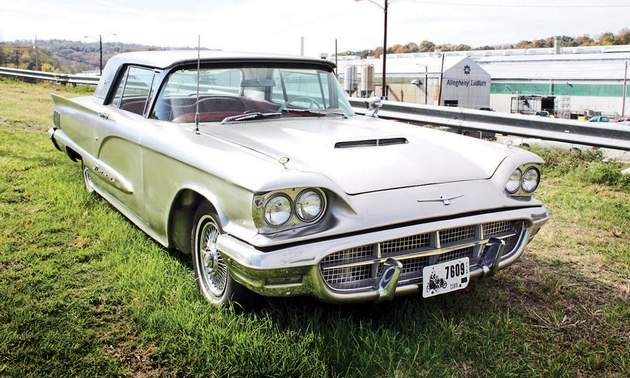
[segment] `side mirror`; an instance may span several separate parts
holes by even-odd
[[[383,106],[381,98],[376,96],[372,97],[367,100],[366,104],[369,110],[372,112],[368,114],[368,115],[375,118],[378,118],[378,113],[379,109]]]

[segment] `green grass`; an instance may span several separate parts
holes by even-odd
[[[556,153],[539,193],[553,217],[518,263],[493,278],[475,282],[466,290],[426,300],[413,296],[378,305],[331,306],[306,298],[264,300],[258,308],[218,310],[209,306],[198,293],[188,259],[161,248],[103,200],[83,190],[79,167],[53,148],[46,136],[52,107],[48,92],[71,96],[89,93],[85,90],[0,80],[0,376],[157,376],[186,375],[209,376],[487,376],[539,377],[609,376],[626,377],[630,375],[630,193],[619,178],[608,179],[610,164],[597,158],[584,158],[584,164],[565,163],[573,157]],[[589,169],[606,172],[587,179],[581,173]]]

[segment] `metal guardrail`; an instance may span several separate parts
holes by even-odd
[[[459,130],[472,130],[490,132],[599,147],[603,147],[630,151],[630,125],[607,123],[592,123],[579,121],[485,111],[469,109],[388,101],[382,101],[382,107],[378,114],[382,118],[430,125],[445,126]],[[64,74],[0,67],[0,76],[9,76],[51,81],[67,84],[98,85],[99,76],[88,76]],[[360,98],[351,98],[350,102],[355,112],[359,114],[364,114],[368,112],[366,99]]]
[[[12,68],[0,67],[0,76],[6,76],[22,78],[26,78],[51,81],[63,84],[97,85],[99,80],[99,76],[89,76],[65,74],[48,72],[29,70]]]
[[[382,101],[382,107],[377,114],[381,118],[416,123],[451,127],[457,129],[461,134],[461,130],[472,130],[490,132],[577,144],[625,150],[630,152],[630,124],[600,123],[550,118],[517,114],[512,114],[461,108],[425,105],[388,101]],[[351,98],[350,102],[355,112],[359,114],[364,114],[368,112],[366,99],[360,98]]]

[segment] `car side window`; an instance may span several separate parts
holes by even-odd
[[[111,105],[117,108],[121,106],[120,105],[124,88],[128,71],[127,68],[124,73],[122,75],[117,88],[114,95]]]
[[[116,91],[112,103],[113,106],[118,107],[122,110],[128,111],[140,115],[144,114],[148,98],[149,98],[154,81],[155,73],[150,69],[131,66],[127,70]]]

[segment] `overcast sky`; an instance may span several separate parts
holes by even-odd
[[[36,33],[39,39],[59,38],[63,39],[82,40],[85,35],[113,34],[118,36],[106,36],[104,40],[171,46],[195,46],[197,33],[201,35],[203,47],[229,50],[299,54],[300,36],[305,36],[307,56],[334,51],[334,38],[339,38],[339,50],[371,48],[382,44],[382,10],[367,1],[343,0],[209,0],[202,1],[186,0],[169,1],[160,0],[0,0],[0,41],[33,38]],[[605,31],[616,32],[625,27],[630,27],[630,0],[444,0],[390,0],[389,45],[427,39],[439,43],[464,43],[474,46],[507,43],[556,35],[598,34]]]

